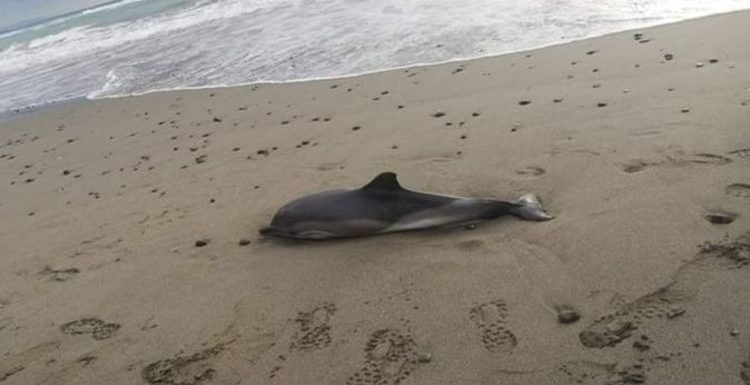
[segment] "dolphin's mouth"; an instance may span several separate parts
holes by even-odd
[[[265,226],[259,229],[259,233],[262,235],[274,235],[279,233],[279,231],[270,226]]]

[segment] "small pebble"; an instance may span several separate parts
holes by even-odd
[[[738,336],[740,334],[739,330],[735,329],[733,329],[730,333],[731,336]]]
[[[687,113],[691,111],[691,109],[687,107],[683,107],[685,108],[681,108],[680,112],[683,113]]]
[[[731,214],[719,212],[713,212],[706,215],[705,218],[708,221],[713,224],[728,224],[734,222],[735,216]]]
[[[208,239],[200,239],[195,242],[195,247],[203,247],[207,245],[211,241]]]
[[[432,354],[430,353],[421,353],[418,358],[418,362],[423,363],[427,363],[431,362],[432,358]]]
[[[558,321],[563,324],[567,324],[575,322],[580,319],[580,316],[575,310],[568,306],[560,306],[558,309]]]
[[[245,246],[250,244],[252,242],[248,239],[242,239],[237,243],[241,246]]]

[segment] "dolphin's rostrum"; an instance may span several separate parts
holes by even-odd
[[[512,202],[491,199],[454,197],[410,191],[400,186],[394,172],[384,172],[360,189],[338,189],[313,194],[289,202],[276,213],[270,225],[261,229],[260,234],[305,239],[320,239],[354,237],[437,227],[469,224],[509,214],[528,220],[542,221],[552,219],[552,215],[548,214],[534,195],[528,194]]]

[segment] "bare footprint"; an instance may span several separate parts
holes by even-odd
[[[601,348],[615,345],[627,338],[636,330],[649,320],[657,318],[670,319],[678,317],[687,312],[683,305],[697,296],[701,285],[715,272],[742,268],[750,264],[750,233],[736,240],[727,240],[715,243],[705,243],[697,254],[688,262],[677,270],[672,279],[672,283],[622,306],[615,312],[601,317],[585,328],[578,336],[583,345],[592,348]]]
[[[71,335],[79,335],[90,334],[96,340],[103,340],[112,337],[114,334],[121,326],[116,323],[106,323],[100,319],[96,318],[84,318],[78,320],[72,321],[62,325],[60,329],[64,334]]]
[[[299,329],[294,335],[290,348],[303,351],[315,350],[327,347],[331,344],[330,325],[327,323],[337,310],[335,305],[331,303],[325,303],[307,312],[300,312],[294,321],[298,324]]]
[[[488,351],[495,353],[504,352],[508,352],[517,346],[517,341],[515,335],[509,330],[505,326],[507,315],[507,305],[501,298],[491,301],[478,304],[471,308],[470,313],[470,318],[481,332],[481,337],[483,345]]]
[[[415,343],[411,335],[395,329],[382,329],[372,333],[365,347],[365,365],[347,380],[347,385],[396,385],[405,379],[421,364]]]

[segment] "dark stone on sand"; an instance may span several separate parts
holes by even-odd
[[[632,345],[634,348],[640,351],[644,351],[650,349],[650,345],[640,341],[634,341]]]
[[[637,40],[641,40],[643,36],[643,34],[641,33],[635,33],[634,35],[634,39]]]
[[[69,170],[63,170],[62,174],[64,175],[68,175],[72,172]]]
[[[592,55],[598,52],[597,50],[591,50],[586,53],[588,55]]]
[[[531,101],[526,100],[522,100],[518,102],[519,105],[524,106],[531,104]]]
[[[438,111],[431,115],[435,118],[439,118],[445,116],[445,113],[441,111]]]
[[[673,59],[673,55],[669,53],[664,55],[665,60],[669,61]]]
[[[203,247],[209,244],[210,242],[210,240],[206,238],[204,239],[196,240],[195,243],[195,247]]]
[[[479,112],[473,112],[472,115],[473,117],[477,117],[481,115],[480,114]]]
[[[714,64],[718,62],[720,60],[716,59],[710,59],[709,62],[710,63]]]
[[[242,239],[237,243],[241,246],[245,246],[250,244],[251,242],[251,240],[247,239]]]
[[[217,117],[214,117],[213,120],[214,122],[218,122],[217,123],[222,121],[223,120]]]
[[[356,131],[362,128],[359,126],[353,126],[351,129],[354,131]]]
[[[706,214],[705,219],[713,224],[727,224],[731,223],[735,220],[736,216],[734,214],[719,212],[714,212]]]
[[[568,306],[557,306],[558,316],[558,322],[563,324],[567,324],[572,323],[578,321],[580,317],[579,313],[572,308]]]
[[[198,164],[204,163],[206,161],[207,157],[207,155],[203,154],[205,155],[198,156],[200,157],[195,158],[195,162]]]
[[[608,105],[605,103],[601,102],[597,104],[597,107],[605,107]]]

